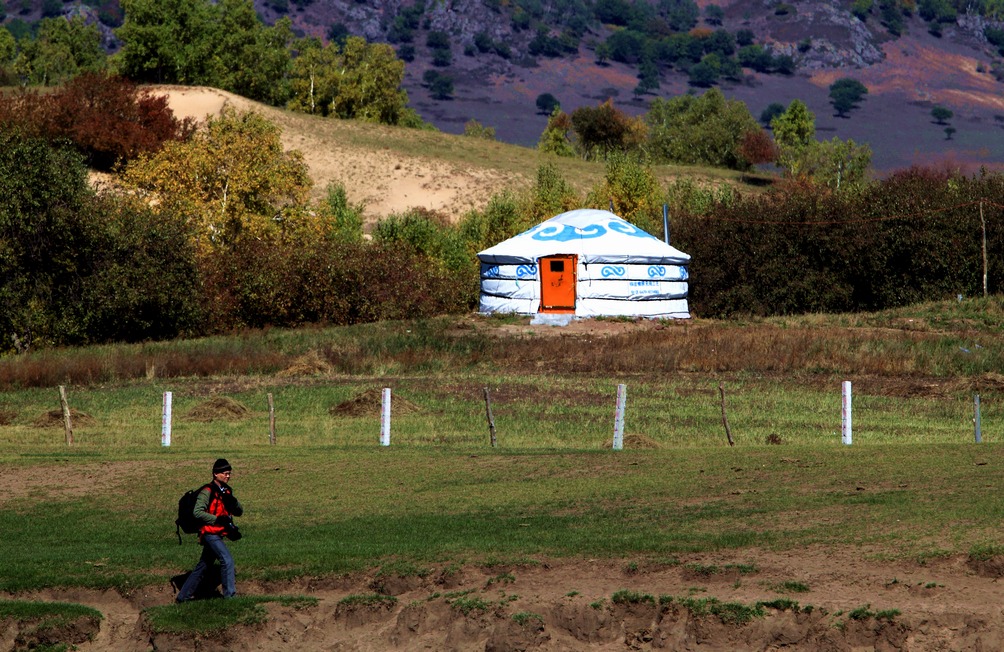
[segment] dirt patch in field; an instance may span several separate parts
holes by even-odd
[[[332,370],[332,365],[316,350],[311,350],[294,360],[290,366],[282,370],[276,374],[278,378],[288,378],[302,376],[306,376],[330,374]]]
[[[141,611],[147,607],[170,603],[174,595],[167,582],[122,594],[81,589],[50,590],[8,597],[81,603],[99,610],[105,616],[92,640],[75,643],[79,651],[137,652],[152,649],[275,651],[292,649],[370,652],[426,650],[536,650],[541,652],[651,650],[950,650],[1001,649],[1004,638],[996,579],[975,573],[964,556],[920,562],[882,560],[881,551],[859,547],[833,548],[813,547],[785,552],[751,549],[731,553],[691,554],[668,560],[592,559],[545,559],[506,567],[469,565],[438,569],[401,586],[384,587],[375,581],[380,570],[355,575],[265,584],[238,579],[238,592],[248,595],[301,595],[317,598],[316,606],[301,608],[266,602],[267,621],[261,625],[232,627],[216,635],[199,636],[153,634]],[[395,591],[393,598],[368,601],[345,598],[374,595],[376,588]],[[0,625],[0,643],[11,643],[10,623]],[[238,570],[242,550],[234,546]]]
[[[329,414],[338,417],[353,417],[379,415],[382,405],[382,389],[372,388],[350,399],[329,408]],[[392,396],[392,409],[395,415],[416,413],[422,411],[420,406],[399,396]]]
[[[13,424],[17,417],[19,413],[15,410],[9,409],[0,409],[0,426],[5,426]]]
[[[219,396],[213,398],[194,407],[186,414],[185,419],[189,421],[206,422],[219,421],[238,421],[247,417],[250,412],[249,408],[237,401],[228,397]]]
[[[33,422],[34,426],[40,428],[63,427],[64,423],[62,410],[51,410],[37,417]],[[89,427],[95,425],[96,421],[92,416],[87,413],[71,408],[69,412],[71,421],[71,426],[78,427]]]
[[[656,449],[661,448],[659,443],[643,434],[625,434],[623,437],[623,447],[626,449]],[[613,443],[612,439],[604,442],[603,447],[608,449],[612,449]]]

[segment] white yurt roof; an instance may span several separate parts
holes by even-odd
[[[578,209],[560,214],[518,235],[480,252],[478,256],[481,262],[494,265],[535,264],[540,257],[561,254],[576,254],[580,264],[607,263],[632,264],[687,264],[691,257],[608,211],[592,209]]]

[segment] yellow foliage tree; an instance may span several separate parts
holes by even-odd
[[[307,167],[299,150],[284,151],[280,140],[281,130],[260,114],[226,107],[219,116],[210,118],[188,141],[167,143],[159,152],[134,160],[124,171],[123,180],[163,207],[184,213],[195,223],[198,242],[202,250],[226,247],[241,238],[250,237],[259,239],[301,237],[307,232],[321,232],[306,208],[311,183]]]

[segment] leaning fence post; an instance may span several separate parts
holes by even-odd
[[[73,445],[73,436],[70,411],[64,386],[59,386],[59,392],[65,435],[66,445]]]
[[[980,397],[977,393],[974,397],[974,418],[975,440],[977,444],[982,442],[981,433]]]
[[[731,430],[727,420],[725,398],[724,389],[722,383],[719,383],[720,401],[721,412],[723,424],[730,447],[734,447],[734,441],[731,434]]]
[[[619,384],[617,387],[617,396],[615,414],[615,419],[613,441],[612,446],[613,450],[623,450],[623,436],[626,401],[626,384]]]
[[[166,390],[163,394],[162,423],[162,433],[161,442],[163,447],[170,447],[171,443],[172,425],[172,413],[173,393]]]
[[[383,388],[382,393],[381,428],[380,441],[381,446],[390,446],[390,441],[391,404],[391,388]]]
[[[846,445],[852,445],[852,386],[851,381],[842,381],[842,415],[841,423],[842,443]]]
[[[276,445],[276,432],[275,413],[274,402],[272,393],[267,393],[267,399],[269,418],[269,441],[271,445]]]
[[[484,387],[484,395],[486,407],[486,413],[490,434],[490,443],[493,448],[497,447],[496,429],[492,411],[489,391],[488,387]]]

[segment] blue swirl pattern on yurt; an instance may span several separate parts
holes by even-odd
[[[627,222],[620,222],[610,221],[608,224],[608,228],[613,231],[626,235],[634,237],[656,239],[655,237]]]
[[[531,235],[534,240],[543,241],[556,241],[565,242],[573,240],[598,238],[605,234],[607,231],[604,227],[598,224],[594,224],[580,228],[569,225],[562,225],[560,229],[557,225],[547,225]]]

